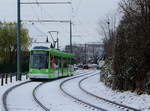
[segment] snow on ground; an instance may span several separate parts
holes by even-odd
[[[32,93],[33,89],[39,84],[42,82],[31,82],[17,88],[11,92],[8,96],[7,100],[8,102],[7,101],[8,105],[8,109],[11,109],[11,111],[42,111],[41,107],[37,105],[33,98]],[[14,102],[14,100],[16,100],[17,98],[17,101]]]
[[[10,79],[8,79],[8,84],[3,83],[5,84],[2,86],[0,86],[0,111],[2,110],[2,96],[5,91],[9,88],[22,82],[27,81],[25,76],[22,76],[22,81],[16,81],[15,77],[12,78],[12,83],[10,83]],[[0,84],[1,82],[1,77],[0,79]],[[5,81],[4,80],[4,82],[5,82]]]
[[[38,97],[42,103],[46,106],[48,106],[46,107],[52,110],[50,111],[90,111],[92,110],[88,110],[84,107],[80,105],[75,102],[74,101],[74,100],[69,98],[68,96],[64,95],[60,89],[59,88],[59,84],[60,84],[62,80],[58,80],[55,82],[53,82],[45,84],[44,86],[39,89],[38,94],[37,92]],[[42,93],[43,95],[40,94]]]
[[[113,91],[109,88],[105,86],[102,82],[99,82],[99,77],[101,76],[97,75],[90,78],[89,78],[82,83],[83,87],[89,91],[101,97],[106,98],[112,101],[116,101],[117,103],[121,103],[145,111],[150,111],[150,96],[145,94],[141,95],[140,96],[134,93],[129,92],[129,91],[122,93],[117,91]],[[59,88],[59,84],[64,80],[68,78],[64,78],[58,80],[47,83],[38,89],[37,96],[39,98],[41,102],[53,111],[91,111],[91,109],[89,109],[80,104],[64,94],[63,93]],[[29,83],[24,86],[22,86],[16,90],[15,90],[8,96],[9,102],[9,106],[12,110],[13,111],[42,111],[40,108],[33,99],[32,95],[31,93],[34,87],[39,84],[39,82],[35,83],[34,81],[33,83]],[[71,82],[65,86],[64,87],[73,94],[78,97],[81,96],[83,97],[80,99],[84,99],[90,101],[91,101],[96,104],[103,104],[100,102],[96,103],[97,100],[95,100],[89,96],[86,96],[86,94],[82,92],[76,86],[79,80],[80,79],[76,79]],[[27,80],[23,76],[23,81],[15,81],[15,78],[13,78],[13,83],[8,83],[7,85],[1,86],[0,87],[0,99],[2,99],[2,94],[9,88],[15,85]],[[89,70],[91,71],[83,70],[79,70],[75,71],[75,75],[77,75],[84,72],[97,72],[97,70]],[[1,111],[2,107],[2,101],[0,101],[0,111]],[[19,97],[19,96],[22,98],[17,98],[16,99],[15,94]],[[20,105],[17,108],[16,105]],[[108,107],[112,107],[109,104]],[[80,80],[83,78],[85,77],[81,77]],[[115,111],[117,110],[112,110]]]
[[[133,93],[129,91],[123,92],[124,93],[117,91],[113,91],[109,88],[105,86],[102,82],[98,81],[100,80],[99,75],[96,75],[96,76],[89,78],[84,81],[83,80],[82,86],[87,90],[92,93],[101,97],[106,98],[112,101],[116,101],[115,102],[127,105],[143,111],[150,111],[150,96],[146,94],[140,95],[140,96],[135,93]]]
[[[36,103],[33,99],[32,94],[33,88],[34,88],[40,83],[38,82],[32,82],[34,83],[29,83],[24,85],[17,88],[8,95],[8,106],[11,110],[12,111],[42,111],[41,109]],[[9,88],[13,86],[21,83],[25,81],[27,81],[25,76],[23,76],[22,79],[22,81],[16,81],[14,76],[13,78],[13,82],[11,83],[10,84],[10,80],[8,77],[8,84],[3,83],[5,84],[2,86],[0,86],[0,111],[3,110],[2,101],[2,96],[5,91]],[[74,75],[78,75],[78,74],[86,72],[86,70],[78,70],[74,72]],[[47,95],[51,94],[48,91]],[[0,82],[1,84],[1,80],[0,78]],[[55,83],[54,80],[53,82]],[[41,94],[43,95],[42,92]],[[4,81],[5,83],[5,80]]]
[[[57,80],[55,82],[51,82],[46,84],[39,89],[37,93],[37,96],[42,103],[46,106],[48,106],[46,107],[52,110],[50,111],[93,111],[90,109],[88,109],[78,103],[75,102],[75,100],[67,96],[61,91],[59,87],[60,83],[66,79],[69,79],[67,78],[63,79]],[[91,71],[83,70],[85,71],[81,71],[83,72],[93,72],[93,70]],[[72,86],[69,88],[72,90],[75,88]],[[82,72],[80,71],[78,71],[75,73],[78,74]],[[75,92],[78,93],[78,91]],[[42,96],[41,94],[42,92]]]
[[[96,97],[92,97],[88,95],[79,88],[78,84],[81,79],[85,78],[85,76],[83,77],[77,78],[67,82],[67,83],[64,84],[64,88],[68,93],[69,91],[69,94],[73,95],[73,96],[78,98],[82,100],[87,102],[96,106],[98,106],[109,111],[122,111],[122,109],[120,109],[111,105],[112,104],[108,104],[95,98]],[[96,70],[95,69],[94,73],[90,73],[93,74],[99,73],[100,72]],[[88,80],[87,86],[88,85],[90,84]]]

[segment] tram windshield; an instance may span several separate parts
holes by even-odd
[[[44,69],[48,68],[48,51],[32,51],[31,54],[31,61],[30,59],[31,64],[31,68],[35,68]]]

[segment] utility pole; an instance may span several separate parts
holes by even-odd
[[[58,30],[57,33],[57,41],[56,39],[57,43],[57,48],[59,51],[59,41],[58,34]]]
[[[87,44],[85,42],[85,65],[87,62],[86,58],[87,60],[87,57],[86,52],[87,54],[86,46]]]
[[[70,53],[72,53],[73,52],[72,47],[72,23],[70,19]]]
[[[110,31],[110,22],[109,17],[107,23],[108,25],[109,37],[111,36]]]
[[[21,80],[21,16],[20,11],[21,13],[20,9],[21,11],[20,6],[20,0],[17,0],[17,79],[20,80]]]

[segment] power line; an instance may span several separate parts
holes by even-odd
[[[36,0],[38,7],[42,8],[40,9],[43,10],[46,14],[47,12],[47,14],[50,18],[54,19],[54,18],[48,11],[44,10],[45,9],[41,6],[43,5],[40,5],[38,0]],[[71,5],[72,7],[72,0],[70,0]],[[63,30],[65,28],[61,26]],[[47,28],[48,28],[48,27],[47,26]]]
[[[78,6],[75,11],[76,16],[77,15],[77,11],[78,12],[83,1],[84,0],[79,0]]]
[[[38,31],[42,34],[46,36],[48,35],[45,33],[39,28],[33,24],[32,27],[33,25],[36,29]]]
[[[33,23],[38,22],[52,22],[65,23],[70,23],[70,20],[48,20],[44,19],[46,20],[20,20],[23,22],[30,22],[32,23],[35,22]]]
[[[37,2],[22,2],[19,4],[25,4],[23,5],[28,4],[28,5],[31,4],[41,4],[45,5],[54,4],[71,4],[71,2],[39,2],[35,1]]]
[[[75,17],[77,21],[78,19],[78,23],[79,23],[81,27],[83,27],[82,29],[84,30],[85,34],[89,36],[90,34],[88,30],[87,31],[87,27],[84,27],[82,22],[81,21],[79,17],[77,15],[78,12],[83,1],[84,0],[80,0],[77,7],[74,12],[74,19]]]
[[[45,10],[44,9],[42,6],[43,5],[40,5],[38,0],[36,0],[37,4],[37,6],[41,8],[41,11],[43,11],[48,14],[49,17],[53,19],[52,15]]]
[[[34,9],[32,5],[31,7],[32,9],[35,14],[35,15],[39,21],[39,17],[37,13]]]

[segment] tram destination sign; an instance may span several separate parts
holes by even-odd
[[[47,55],[48,53],[48,51],[32,51],[32,54],[35,55],[40,55],[38,54]]]

